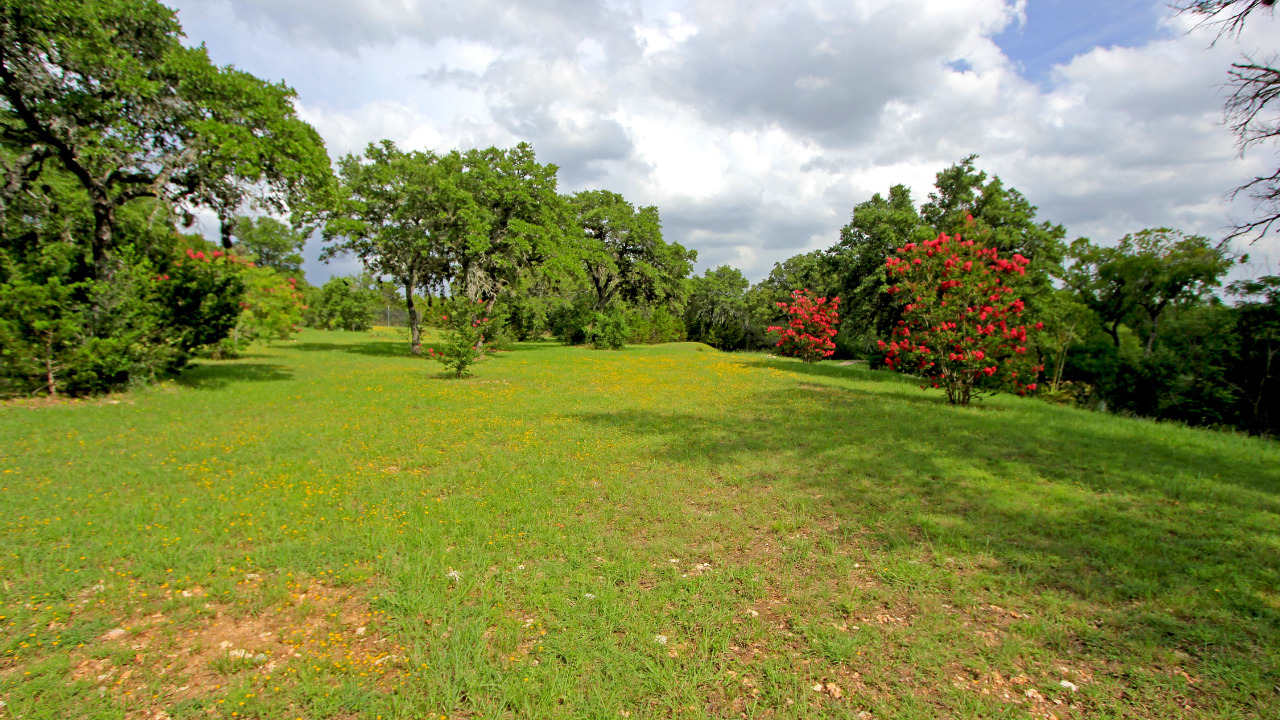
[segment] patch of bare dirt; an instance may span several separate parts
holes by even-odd
[[[293,675],[303,667],[366,680],[385,690],[396,679],[404,665],[403,649],[378,632],[378,616],[370,610],[357,590],[311,582],[293,584],[287,597],[253,614],[222,602],[208,602],[182,617],[153,613],[107,631],[93,643],[79,649],[73,663],[73,680],[96,684],[100,693],[119,696],[130,720],[158,720],[169,717],[164,708],[187,700],[218,697],[233,683],[246,679],[254,686],[291,684]],[[185,597],[203,598],[203,589],[196,587],[181,591]],[[254,592],[256,583],[249,583],[246,592]]]

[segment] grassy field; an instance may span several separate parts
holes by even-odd
[[[962,410],[886,373],[715,351],[689,343],[614,352],[525,343],[478,366],[471,380],[441,380],[438,365],[405,356],[403,342],[389,335],[304,332],[298,342],[258,348],[240,361],[203,362],[172,384],[111,398],[63,404],[10,402],[0,413],[0,718],[1002,718],[1280,718],[1280,447],[1256,439],[1098,415],[1005,396]]]

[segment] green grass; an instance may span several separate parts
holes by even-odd
[[[386,335],[305,332],[297,342],[264,347],[237,361],[201,363],[172,384],[105,399],[62,404],[9,403],[0,415],[0,718],[370,718],[870,717],[879,718],[1273,718],[1280,715],[1280,449],[1257,439],[1112,417],[1002,396],[962,410],[887,373],[748,355],[726,355],[692,343],[604,352],[525,343],[478,366],[471,380],[444,380],[436,364],[405,356],[402,342]]]

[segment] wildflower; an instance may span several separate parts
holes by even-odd
[[[655,636],[655,642],[660,645],[666,645],[668,640],[667,636],[659,634]]]

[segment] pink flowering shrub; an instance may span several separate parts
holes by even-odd
[[[457,379],[467,374],[467,368],[481,360],[485,353],[484,342],[490,331],[491,319],[487,316],[488,311],[485,302],[456,298],[448,306],[446,312],[441,318],[444,346],[442,350],[428,349],[426,354],[453,372]]]

